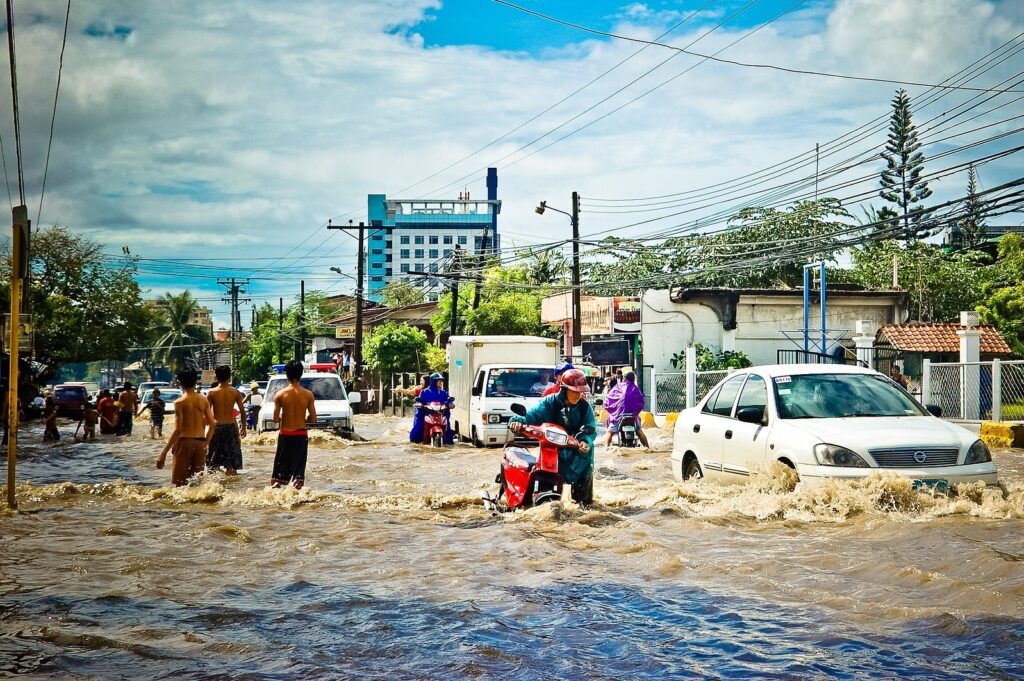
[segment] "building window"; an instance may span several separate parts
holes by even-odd
[[[371,240],[376,241],[380,241],[384,240],[384,234],[381,232],[376,232],[371,235]]]
[[[429,267],[429,271],[432,273],[436,273],[438,270],[438,265],[435,263],[431,263]]]
[[[383,249],[372,249],[371,252],[372,255],[382,255],[383,253]]]
[[[445,235],[443,238],[443,243],[446,245],[451,245],[453,242],[453,237],[450,235]]]
[[[439,253],[438,249],[429,249],[429,258],[434,259],[435,259],[439,257]]]
[[[424,256],[424,249],[415,249],[414,256],[417,259],[422,259]]]
[[[375,283],[379,283],[383,282],[383,277],[381,276],[373,276],[375,277],[371,277],[371,281]]]
[[[410,264],[408,263],[402,263],[400,266],[400,271],[404,274],[409,273],[410,269]]]
[[[408,249],[401,249],[400,252],[400,258],[406,259],[410,257],[410,250]]]
[[[402,235],[404,236],[400,236],[400,244],[404,245],[408,245],[410,242],[410,237],[407,235]]]
[[[371,267],[375,269],[378,269],[383,267],[383,263],[379,262],[373,262],[372,264],[371,262]]]
[[[393,274],[393,272],[392,268],[386,268],[385,272],[385,276],[390,278]]]
[[[458,244],[461,245],[467,245],[468,240],[466,236],[458,236]]]
[[[393,258],[392,254],[389,253],[385,255],[385,262],[389,263],[392,262]]]
[[[438,236],[430,236],[429,239],[429,244],[432,245],[436,245],[440,242]]]
[[[474,246],[475,250],[480,250],[482,245],[482,237],[477,236],[475,237],[474,238]]]
[[[424,243],[424,238],[422,235],[419,235],[415,236],[415,244],[418,245],[423,245]]]
[[[444,249],[444,257],[450,257],[452,254],[452,249]]]

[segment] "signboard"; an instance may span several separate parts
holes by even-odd
[[[355,337],[356,326],[339,326],[335,328],[335,339],[350,339]],[[364,325],[363,328],[363,332],[364,336],[368,336],[372,331],[371,327]]]
[[[641,302],[639,297],[616,297],[611,299],[612,333],[621,334],[639,334],[641,330]]]
[[[591,363],[600,366],[630,366],[630,341],[625,338],[588,341],[584,341],[582,350],[583,356],[588,358]]]
[[[31,352],[33,348],[32,337],[31,315],[21,313],[20,318],[19,354],[23,352]],[[5,351],[9,350],[10,342],[10,314],[4,314],[3,325],[3,339],[2,344]]]
[[[605,297],[596,297],[582,296],[580,302],[581,324],[581,335],[586,336],[604,335],[612,332],[612,324],[610,299]]]
[[[204,369],[201,373],[200,384],[201,382],[201,387],[209,386],[218,381],[217,380],[215,370],[209,369]]]

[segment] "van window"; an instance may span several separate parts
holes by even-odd
[[[478,374],[475,384],[474,383],[475,392],[482,395],[485,378],[485,374],[482,370]]]
[[[326,375],[320,376],[304,377],[300,379],[300,385],[313,393],[315,400],[347,400],[347,395],[341,381],[337,376]],[[268,384],[264,400],[273,400],[276,393],[288,386],[287,379],[273,379]]]

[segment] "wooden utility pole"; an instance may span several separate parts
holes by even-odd
[[[304,279],[300,283],[300,298],[299,323],[300,337],[295,347],[294,355],[294,359],[300,362],[304,360],[305,352],[306,331],[305,324],[305,292]]]
[[[12,217],[13,221],[10,296],[9,343],[8,341],[9,363],[7,403],[8,432],[7,453],[7,504],[9,509],[17,509],[16,490],[16,468],[18,425],[18,405],[20,330],[21,289],[22,281],[27,275],[29,260],[28,247],[30,228],[26,205],[20,205],[13,208]]]
[[[283,362],[283,328],[284,318],[283,297],[279,297],[279,330],[277,348],[277,359],[278,363]]]
[[[363,336],[364,279],[365,239],[365,224],[361,221],[356,229],[358,242],[357,255],[356,300],[356,311],[354,349],[352,357],[351,375],[355,380],[361,376]],[[350,226],[334,225],[329,223],[327,229],[347,231],[354,228]]]
[[[573,190],[572,197],[572,258],[572,296],[573,312],[572,339],[573,347],[582,346],[581,321],[580,263],[579,199],[579,193]]]
[[[457,335],[458,325],[459,282],[461,271],[461,248],[457,243],[453,252],[452,269],[452,296],[450,326],[449,338]]]

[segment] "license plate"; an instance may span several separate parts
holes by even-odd
[[[914,490],[925,489],[930,489],[940,493],[949,493],[949,482],[945,479],[919,479],[914,481],[912,486]]]

